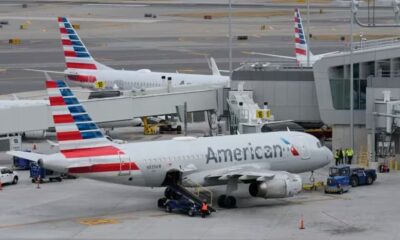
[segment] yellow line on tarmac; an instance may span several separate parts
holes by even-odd
[[[115,219],[103,218],[90,218],[88,219],[80,219],[77,221],[81,224],[91,226],[107,224],[115,224],[119,223],[119,221]]]
[[[194,70],[192,69],[177,69],[178,72],[194,72]]]

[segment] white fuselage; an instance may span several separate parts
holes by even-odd
[[[169,80],[172,87],[191,85],[229,86],[229,76],[213,75],[188,74],[174,73],[152,72],[148,70],[141,70],[135,71],[107,69],[108,70],[76,70],[78,71],[70,70],[66,70],[65,75],[73,75],[94,76],[96,81],[73,81],[84,87],[97,88],[96,83],[97,81],[103,82],[105,86],[100,87],[109,89],[117,87],[120,90],[145,89],[152,88],[166,87]]]
[[[261,170],[284,171],[295,173],[311,171],[320,168],[332,161],[332,152],[319,144],[319,140],[308,134],[296,132],[276,132],[269,133],[197,138],[185,137],[171,140],[125,144],[117,146],[126,154],[124,156],[102,157],[76,160],[66,159],[60,153],[48,156],[43,163],[45,167],[60,171],[65,171],[76,165],[90,165],[97,170],[96,166],[106,164],[110,166],[114,163],[115,171],[87,172],[75,174],[81,176],[98,180],[121,184],[139,186],[158,187],[162,186],[167,173],[173,171],[178,171],[182,173],[183,183],[188,186],[192,182],[206,186],[226,184],[226,181],[216,181],[210,182],[205,180],[210,171],[221,169],[229,169],[230,167],[247,166],[255,167]],[[290,147],[295,147],[300,155],[294,156]]]

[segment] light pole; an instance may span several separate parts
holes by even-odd
[[[350,14],[351,14],[350,35],[350,145],[353,150],[354,148],[354,99],[353,95],[354,83],[354,77],[353,70],[354,72],[353,65],[353,30],[354,18],[354,14],[356,11],[356,6],[354,5],[354,1],[352,0],[351,3],[351,9]]]
[[[309,0],[307,0],[307,31],[308,35],[306,36],[308,40],[307,49],[307,67],[310,67],[310,36],[309,38],[310,34],[310,30],[309,32],[310,26],[310,22],[309,5]]]
[[[231,79],[232,77],[232,28],[231,24],[232,24],[231,20],[232,16],[231,17],[232,11],[232,9],[231,0],[229,0],[229,7],[228,22],[229,28],[228,26],[229,31],[228,29],[229,40],[228,44],[229,52],[229,75]]]

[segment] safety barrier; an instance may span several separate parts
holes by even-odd
[[[389,167],[390,171],[398,171],[398,161],[394,158],[390,159],[389,158],[388,164],[389,162]]]

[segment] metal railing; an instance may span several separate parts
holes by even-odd
[[[381,39],[371,40],[356,42],[352,43],[354,44],[353,50],[354,48],[355,51],[360,50],[373,48],[386,46],[399,45],[400,47],[400,37],[395,37],[391,38],[385,38]]]
[[[191,186],[193,186],[193,194],[197,196],[200,200],[207,200],[208,204],[208,205],[212,206],[213,198],[213,192],[207,188],[189,179],[184,180]]]

